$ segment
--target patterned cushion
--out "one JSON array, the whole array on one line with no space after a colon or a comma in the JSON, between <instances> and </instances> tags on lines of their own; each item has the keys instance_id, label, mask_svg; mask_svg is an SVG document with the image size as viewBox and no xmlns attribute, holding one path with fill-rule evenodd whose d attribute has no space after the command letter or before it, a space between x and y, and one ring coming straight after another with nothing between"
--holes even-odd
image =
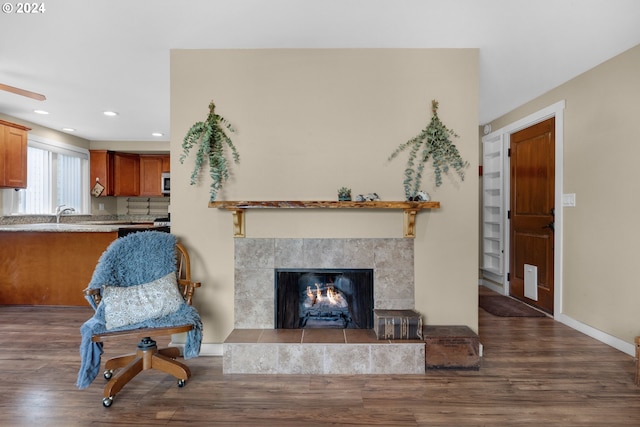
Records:
<instances>
[{"instance_id":1,"label":"patterned cushion","mask_svg":"<svg viewBox=\"0 0 640 427\"><path fill-rule=\"evenodd\" d=\"M111 329L159 318L177 311L184 301L177 286L176 275L172 272L161 278L148 283L128 287L108 286L103 287L101 304L105 304L105 314L106 328Z\"/></svg>"}]
</instances>

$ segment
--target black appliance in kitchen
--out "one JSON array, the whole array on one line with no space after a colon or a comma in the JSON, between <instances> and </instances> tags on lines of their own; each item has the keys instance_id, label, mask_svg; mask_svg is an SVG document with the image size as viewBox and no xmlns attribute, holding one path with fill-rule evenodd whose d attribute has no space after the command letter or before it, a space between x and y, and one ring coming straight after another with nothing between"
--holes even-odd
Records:
<instances>
[{"instance_id":1,"label":"black appliance in kitchen","mask_svg":"<svg viewBox=\"0 0 640 427\"><path fill-rule=\"evenodd\" d=\"M165 218L156 218L154 221L153 226L146 225L130 225L126 227L120 227L118 230L118 237L122 237L134 233L144 231L157 231L170 233L170 216Z\"/></svg>"}]
</instances>

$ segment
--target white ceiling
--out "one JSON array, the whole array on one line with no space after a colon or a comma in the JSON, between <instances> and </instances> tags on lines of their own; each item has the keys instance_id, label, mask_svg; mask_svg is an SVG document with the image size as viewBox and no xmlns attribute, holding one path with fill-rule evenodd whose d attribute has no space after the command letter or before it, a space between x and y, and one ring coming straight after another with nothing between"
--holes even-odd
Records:
<instances>
[{"instance_id":1,"label":"white ceiling","mask_svg":"<svg viewBox=\"0 0 640 427\"><path fill-rule=\"evenodd\" d=\"M0 13L0 82L46 95L47 100L42 102L0 91L0 113L59 130L64 127L76 128L75 135L94 141L113 140L150 141L152 132L164 132L163 140L169 140L169 49L202 48L478 48L480 53L480 98L478 124L484 124L612 57L640 43L640 1L636 0L191 0L43 0L45 13L32 14ZM106 110L116 110L120 116L110 119L101 113ZM32 112L36 108L51 112L46 117Z\"/></svg>"}]
</instances>

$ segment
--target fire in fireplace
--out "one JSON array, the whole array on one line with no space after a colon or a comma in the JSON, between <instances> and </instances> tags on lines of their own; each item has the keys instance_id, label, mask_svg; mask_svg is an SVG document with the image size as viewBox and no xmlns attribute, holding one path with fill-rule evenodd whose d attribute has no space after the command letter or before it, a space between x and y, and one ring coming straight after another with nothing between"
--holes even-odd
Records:
<instances>
[{"instance_id":1,"label":"fire in fireplace","mask_svg":"<svg viewBox=\"0 0 640 427\"><path fill-rule=\"evenodd\" d=\"M312 269L298 270L280 269L275 272L276 299L275 310L276 328L286 329L307 328L340 328L371 329L373 324L373 269Z\"/></svg>"}]
</instances>

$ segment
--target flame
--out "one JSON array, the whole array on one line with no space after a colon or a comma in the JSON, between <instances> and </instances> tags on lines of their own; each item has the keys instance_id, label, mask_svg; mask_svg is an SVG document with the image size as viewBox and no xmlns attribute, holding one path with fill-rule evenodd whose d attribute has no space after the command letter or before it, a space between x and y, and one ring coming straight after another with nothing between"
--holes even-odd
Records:
<instances>
[{"instance_id":1,"label":"flame","mask_svg":"<svg viewBox=\"0 0 640 427\"><path fill-rule=\"evenodd\" d=\"M336 293L333 288L328 288L327 291L327 296L331 304L337 304L337 299L336 299L338 295Z\"/></svg>"},{"instance_id":2,"label":"flame","mask_svg":"<svg viewBox=\"0 0 640 427\"><path fill-rule=\"evenodd\" d=\"M305 304L305 306L309 307L321 302L325 301L332 305L339 305L343 303L343 299L339 291L335 290L332 286L327 287L326 291L326 295L323 295L319 284L315 282L315 292L312 291L310 286L307 286L306 293L308 300Z\"/></svg>"}]
</instances>

